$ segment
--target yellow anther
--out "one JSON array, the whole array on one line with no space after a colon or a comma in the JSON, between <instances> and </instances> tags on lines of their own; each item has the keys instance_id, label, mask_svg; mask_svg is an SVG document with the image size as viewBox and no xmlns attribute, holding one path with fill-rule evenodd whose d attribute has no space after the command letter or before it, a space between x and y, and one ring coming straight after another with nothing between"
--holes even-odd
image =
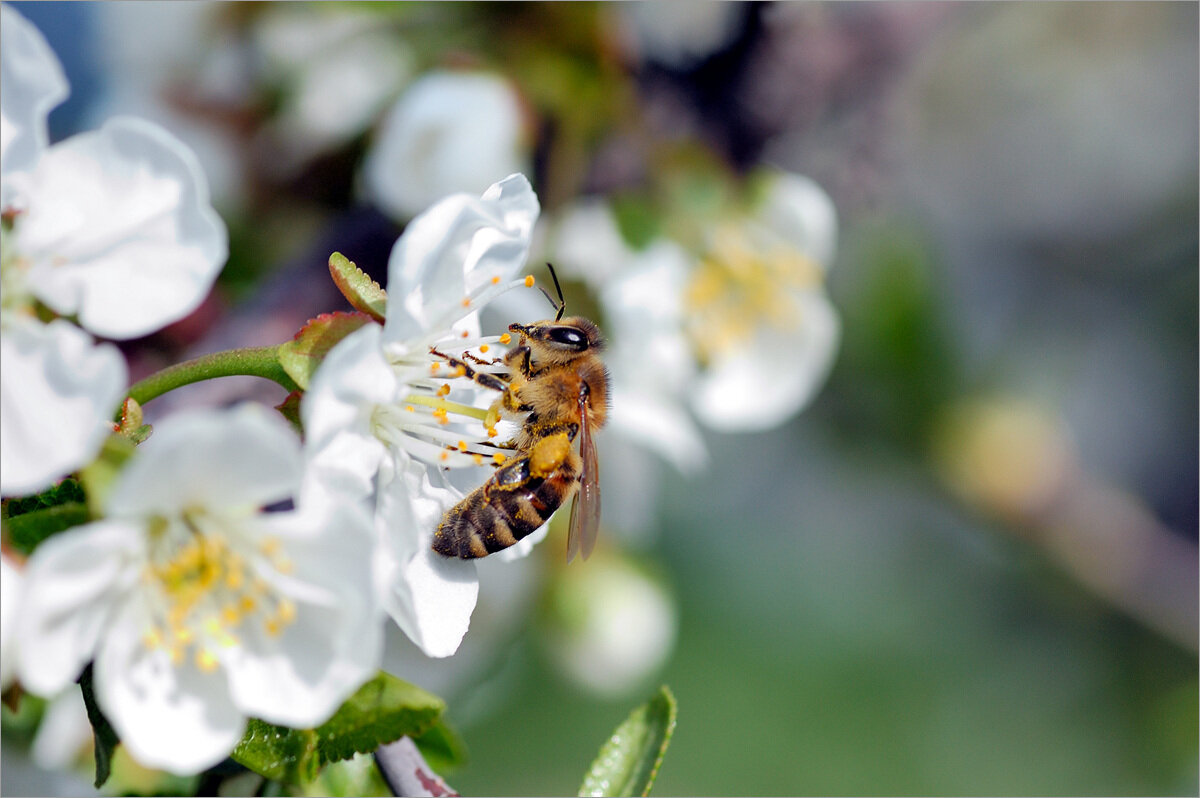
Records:
<instances>
[{"instance_id":1,"label":"yellow anther","mask_svg":"<svg viewBox=\"0 0 1200 798\"><path fill-rule=\"evenodd\" d=\"M172 633L174 641L179 644L186 645L190 643L194 638L193 631L188 627L182 626L178 626L174 628Z\"/></svg>"},{"instance_id":2,"label":"yellow anther","mask_svg":"<svg viewBox=\"0 0 1200 798\"><path fill-rule=\"evenodd\" d=\"M410 404L411 405L406 405L404 409L408 412L415 412L415 410L414 406Z\"/></svg>"},{"instance_id":3,"label":"yellow anther","mask_svg":"<svg viewBox=\"0 0 1200 798\"><path fill-rule=\"evenodd\" d=\"M216 616L211 616L205 620L204 629L207 635L216 636L222 632L222 628L220 620Z\"/></svg>"},{"instance_id":4,"label":"yellow anther","mask_svg":"<svg viewBox=\"0 0 1200 798\"><path fill-rule=\"evenodd\" d=\"M293 601L286 599L280 599L277 609L277 616L281 623L285 625L292 623L295 619L296 615L296 607Z\"/></svg>"},{"instance_id":5,"label":"yellow anther","mask_svg":"<svg viewBox=\"0 0 1200 798\"><path fill-rule=\"evenodd\" d=\"M238 607L242 613L246 613L247 614L253 612L257 605L256 599L249 595L242 595L239 600Z\"/></svg>"},{"instance_id":6,"label":"yellow anther","mask_svg":"<svg viewBox=\"0 0 1200 798\"><path fill-rule=\"evenodd\" d=\"M260 542L259 547L260 551L265 555L269 557L280 551L281 543L277 538L271 537L266 537Z\"/></svg>"},{"instance_id":7,"label":"yellow anther","mask_svg":"<svg viewBox=\"0 0 1200 798\"><path fill-rule=\"evenodd\" d=\"M464 297L461 303L463 307L470 307L471 301L470 297Z\"/></svg>"},{"instance_id":8,"label":"yellow anther","mask_svg":"<svg viewBox=\"0 0 1200 798\"><path fill-rule=\"evenodd\" d=\"M531 275L527 275L524 280L525 287L533 287L535 283L535 278Z\"/></svg>"},{"instance_id":9,"label":"yellow anther","mask_svg":"<svg viewBox=\"0 0 1200 798\"><path fill-rule=\"evenodd\" d=\"M466 375L466 370L463 365L459 364L455 368L453 373L455 377L462 377Z\"/></svg>"},{"instance_id":10,"label":"yellow anther","mask_svg":"<svg viewBox=\"0 0 1200 798\"><path fill-rule=\"evenodd\" d=\"M438 388L437 393L440 396L446 396L450 393L451 389L448 383L444 383Z\"/></svg>"},{"instance_id":11,"label":"yellow anther","mask_svg":"<svg viewBox=\"0 0 1200 798\"><path fill-rule=\"evenodd\" d=\"M507 458L501 453L497 453L493 455L493 461L496 465L500 465L504 463Z\"/></svg>"},{"instance_id":12,"label":"yellow anther","mask_svg":"<svg viewBox=\"0 0 1200 798\"><path fill-rule=\"evenodd\" d=\"M286 575L291 574L294 570L294 562L285 557L279 557L274 562L275 569L280 573Z\"/></svg>"},{"instance_id":13,"label":"yellow anther","mask_svg":"<svg viewBox=\"0 0 1200 798\"><path fill-rule=\"evenodd\" d=\"M457 447L459 450L464 452L467 451L468 445L465 440L458 440Z\"/></svg>"},{"instance_id":14,"label":"yellow anther","mask_svg":"<svg viewBox=\"0 0 1200 798\"><path fill-rule=\"evenodd\" d=\"M244 582L244 571L239 567L235 567L228 571L225 576L225 583L226 587L232 590L236 590L240 589Z\"/></svg>"},{"instance_id":15,"label":"yellow anther","mask_svg":"<svg viewBox=\"0 0 1200 798\"><path fill-rule=\"evenodd\" d=\"M270 637L277 637L282 632L282 626L276 618L269 618L264 623L265 630Z\"/></svg>"},{"instance_id":16,"label":"yellow anther","mask_svg":"<svg viewBox=\"0 0 1200 798\"><path fill-rule=\"evenodd\" d=\"M469 331L464 329L461 333L461 337L465 339L469 337Z\"/></svg>"},{"instance_id":17,"label":"yellow anther","mask_svg":"<svg viewBox=\"0 0 1200 798\"><path fill-rule=\"evenodd\" d=\"M224 624L229 627L236 627L240 622L242 617L236 605L228 604L221 610L221 619Z\"/></svg>"},{"instance_id":18,"label":"yellow anther","mask_svg":"<svg viewBox=\"0 0 1200 798\"><path fill-rule=\"evenodd\" d=\"M212 652L207 649L201 649L196 652L195 657L195 665L202 671L208 673L213 672L218 666L219 662L216 656Z\"/></svg>"},{"instance_id":19,"label":"yellow anther","mask_svg":"<svg viewBox=\"0 0 1200 798\"><path fill-rule=\"evenodd\" d=\"M482 465L483 461L482 455L478 453L474 453L472 456L474 461L476 465Z\"/></svg>"},{"instance_id":20,"label":"yellow anther","mask_svg":"<svg viewBox=\"0 0 1200 798\"><path fill-rule=\"evenodd\" d=\"M503 333L499 338L499 343L506 345L511 342L512 338L511 334L507 333Z\"/></svg>"},{"instance_id":21,"label":"yellow anther","mask_svg":"<svg viewBox=\"0 0 1200 798\"><path fill-rule=\"evenodd\" d=\"M497 275L491 278L491 282L493 285L498 284L501 282L501 277Z\"/></svg>"},{"instance_id":22,"label":"yellow anther","mask_svg":"<svg viewBox=\"0 0 1200 798\"><path fill-rule=\"evenodd\" d=\"M439 371L440 367L440 363L432 363L430 370L432 375L437 375Z\"/></svg>"},{"instance_id":23,"label":"yellow anther","mask_svg":"<svg viewBox=\"0 0 1200 798\"><path fill-rule=\"evenodd\" d=\"M169 659L172 664L177 666L183 663L184 655L184 648L176 646L171 648L169 654Z\"/></svg>"},{"instance_id":24,"label":"yellow anther","mask_svg":"<svg viewBox=\"0 0 1200 798\"><path fill-rule=\"evenodd\" d=\"M498 433L496 427L489 427L486 429L486 433L489 438L497 437Z\"/></svg>"},{"instance_id":25,"label":"yellow anther","mask_svg":"<svg viewBox=\"0 0 1200 798\"><path fill-rule=\"evenodd\" d=\"M489 345L485 344L482 344L479 346L479 350L481 354L486 352L489 351Z\"/></svg>"},{"instance_id":26,"label":"yellow anther","mask_svg":"<svg viewBox=\"0 0 1200 798\"><path fill-rule=\"evenodd\" d=\"M440 453L439 458L442 461L447 461L449 458L449 453L444 451Z\"/></svg>"},{"instance_id":27,"label":"yellow anther","mask_svg":"<svg viewBox=\"0 0 1200 798\"><path fill-rule=\"evenodd\" d=\"M146 648L152 650L159 648L163 643L163 638L161 632L157 629L151 629L143 635L143 643Z\"/></svg>"}]
</instances>

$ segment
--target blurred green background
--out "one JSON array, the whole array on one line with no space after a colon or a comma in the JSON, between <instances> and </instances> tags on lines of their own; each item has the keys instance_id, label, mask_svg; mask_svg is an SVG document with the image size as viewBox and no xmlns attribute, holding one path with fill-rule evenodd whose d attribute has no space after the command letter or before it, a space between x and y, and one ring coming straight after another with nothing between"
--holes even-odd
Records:
<instances>
[{"instance_id":1,"label":"blurred green background","mask_svg":"<svg viewBox=\"0 0 1200 798\"><path fill-rule=\"evenodd\" d=\"M665 662L607 694L592 691L552 651L569 620L559 605L590 563L560 568L561 540L553 538L502 587L485 582L468 648L444 664L401 650L402 675L445 695L471 760L446 778L461 794L572 794L606 735L662 682L679 700L679 724L653 793L660 795L915 794L1197 794L1197 596L1198 156L1197 5L1168 3L972 4L297 4L18 4L65 61L73 99L50 118L58 137L114 112L163 108L190 125L211 180L234 243L220 289L199 317L126 349L136 376L196 350L282 341L311 313L342 307L319 276L324 259L337 248L379 275L400 224L362 202L357 173L378 115L280 169L267 147L306 62L321 63L302 38L274 70L264 43L279 13L332 26L340 14L371 14L416 74L445 65L487 70L510 79L525 103L527 156L546 219L583 194L623 200L651 230L672 212L667 185L696 164L734 181L763 163L811 176L829 192L839 210L839 250L827 285L844 330L837 362L817 400L783 427L755 434L705 434L712 463L693 477L647 459L651 496L637 530L607 530L608 556L667 588L675 641ZM44 780L6 745L4 792L87 789ZM150 48L149 65L127 56L147 26L168 29L175 18L186 46ZM602 612L614 596L598 589L575 598ZM567 300L578 310L595 305L574 282ZM231 401L232 393L193 394L193 401Z\"/></svg>"}]
</instances>

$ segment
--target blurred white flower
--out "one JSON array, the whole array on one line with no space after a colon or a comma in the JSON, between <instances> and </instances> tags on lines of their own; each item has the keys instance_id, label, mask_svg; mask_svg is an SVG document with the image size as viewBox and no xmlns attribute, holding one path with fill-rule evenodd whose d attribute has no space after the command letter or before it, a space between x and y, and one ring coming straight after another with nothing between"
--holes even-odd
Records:
<instances>
[{"instance_id":1,"label":"blurred white flower","mask_svg":"<svg viewBox=\"0 0 1200 798\"><path fill-rule=\"evenodd\" d=\"M513 87L501 77L484 73L432 72L416 80L397 101L383 121L365 163L364 182L369 195L386 213L404 221L443 197L456 192L476 193L492 183L497 175L528 171L529 156L523 140L521 103Z\"/></svg>"},{"instance_id":2,"label":"blurred white flower","mask_svg":"<svg viewBox=\"0 0 1200 798\"><path fill-rule=\"evenodd\" d=\"M46 120L50 111L67 97L69 89L60 64L40 32L20 14L7 5L0 5L0 86L4 87L0 95L0 173L5 174L30 168L37 160L48 143ZM9 206L8 187L6 182L0 192L0 206Z\"/></svg>"},{"instance_id":3,"label":"blurred white flower","mask_svg":"<svg viewBox=\"0 0 1200 798\"><path fill-rule=\"evenodd\" d=\"M301 406L310 461L307 480L313 494L338 502L359 499L373 500L380 545L377 561L384 606L402 629L431 657L453 654L464 636L477 598L478 583L475 563L443 557L432 552L432 536L444 512L463 495L445 480L440 468L475 467L485 461L476 446L488 438L472 403L484 405L492 399L471 382L451 393L456 373L430 352L431 346L455 355L474 345L482 353L498 340L478 338L478 310L492 298L512 287L517 273L524 265L539 207L533 190L523 175L514 175L490 187L481 198L460 194L449 196L412 221L394 247L389 264L386 325L369 324L346 338L330 352L313 378ZM533 535L514 548L514 555L528 550L535 539Z\"/></svg>"},{"instance_id":4,"label":"blurred white flower","mask_svg":"<svg viewBox=\"0 0 1200 798\"><path fill-rule=\"evenodd\" d=\"M621 4L617 6L631 27L636 43L646 58L679 69L688 69L732 42L738 33L741 14L745 10L740 3L726 2L694 2L690 0L657 0L650 2Z\"/></svg>"},{"instance_id":5,"label":"blurred white flower","mask_svg":"<svg viewBox=\"0 0 1200 798\"><path fill-rule=\"evenodd\" d=\"M0 692L6 691L13 681L15 662L15 638L13 634L21 600L22 574L20 570L6 555L0 554Z\"/></svg>"},{"instance_id":6,"label":"blurred white flower","mask_svg":"<svg viewBox=\"0 0 1200 798\"><path fill-rule=\"evenodd\" d=\"M227 257L227 235L224 225L209 203L206 182L191 152L162 128L137 118L112 119L99 130L80 134L47 149L28 171L4 174L19 214L13 223L11 258L5 274L5 289L24 290L61 315L76 315L82 327L102 337L125 339L147 334L187 315L203 301Z\"/></svg>"},{"instance_id":7,"label":"blurred white flower","mask_svg":"<svg viewBox=\"0 0 1200 798\"><path fill-rule=\"evenodd\" d=\"M137 119L116 119L96 130L46 148L46 114L67 92L57 60L37 30L13 10L5 6L0 71L3 75L4 154L2 167L4 212L12 214L0 231L0 329L4 334L0 381L0 445L3 460L0 493L10 495L35 491L90 460L100 447L127 378L124 362L114 347L94 344L89 336L61 320L45 327L34 317L37 302L61 315L75 316L87 332L113 339L142 336L183 317L203 301L227 255L227 235L223 224L209 204L206 184L191 152L161 128Z\"/></svg>"},{"instance_id":8,"label":"blurred white flower","mask_svg":"<svg viewBox=\"0 0 1200 798\"><path fill-rule=\"evenodd\" d=\"M78 687L71 685L47 703L31 746L30 754L35 764L45 770L69 770L90 758L94 734L87 712L82 693Z\"/></svg>"},{"instance_id":9,"label":"blurred white flower","mask_svg":"<svg viewBox=\"0 0 1200 798\"><path fill-rule=\"evenodd\" d=\"M284 87L280 107L267 135L274 152L283 156L272 161L271 167L284 170L296 167L322 151L361 133L370 126L413 73L412 57L402 39L380 25L377 12L338 11L313 14L309 8L283 5L269 7L256 23L255 36L269 72L267 77Z\"/></svg>"},{"instance_id":10,"label":"blurred white flower","mask_svg":"<svg viewBox=\"0 0 1200 798\"><path fill-rule=\"evenodd\" d=\"M298 442L286 423L256 405L229 411L180 414L165 421L118 477L104 503L104 520L74 528L42 542L27 564L23 610L18 622L18 675L24 688L50 697L69 685L94 656L96 698L130 753L144 765L182 773L195 772L221 761L242 736L247 715L303 729L323 722L379 666L380 628L370 585L371 532L367 518L350 507L329 511L304 506L289 512L259 513L259 509L297 495L303 464Z\"/></svg>"},{"instance_id":11,"label":"blurred white flower","mask_svg":"<svg viewBox=\"0 0 1200 798\"><path fill-rule=\"evenodd\" d=\"M550 596L551 615L546 640L552 659L569 677L601 695L623 695L639 687L664 664L673 647L677 632L677 611L671 595L659 582L626 560L609 556L592 559L587 570L556 581Z\"/></svg>"},{"instance_id":12,"label":"blurred white flower","mask_svg":"<svg viewBox=\"0 0 1200 798\"><path fill-rule=\"evenodd\" d=\"M111 418L125 391L127 370L120 352L110 344L97 345L87 333L62 319L44 324L31 319L16 318L3 324L0 344L0 496L28 495L44 488L63 475L92 460L113 428Z\"/></svg>"},{"instance_id":13,"label":"blurred white flower","mask_svg":"<svg viewBox=\"0 0 1200 798\"><path fill-rule=\"evenodd\" d=\"M836 241L836 212L828 195L812 180L798 175L779 173L772 176L757 214L717 227L683 291L685 329L702 368L689 396L700 420L711 428L731 432L769 429L782 423L806 405L822 385L832 365L840 333L839 319L824 290L825 272L832 262Z\"/></svg>"}]
</instances>

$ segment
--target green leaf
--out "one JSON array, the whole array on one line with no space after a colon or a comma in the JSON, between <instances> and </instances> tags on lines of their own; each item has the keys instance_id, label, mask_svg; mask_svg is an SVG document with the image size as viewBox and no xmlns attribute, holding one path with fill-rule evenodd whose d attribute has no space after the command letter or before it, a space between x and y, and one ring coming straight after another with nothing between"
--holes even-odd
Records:
<instances>
[{"instance_id":1,"label":"green leaf","mask_svg":"<svg viewBox=\"0 0 1200 798\"><path fill-rule=\"evenodd\" d=\"M231 755L234 760L269 779L291 783L311 782L326 763L352 758L356 753L366 753L406 735L416 737L430 729L444 711L445 705L441 699L413 685L381 672L346 701L328 721L316 729L295 730L251 719L246 734Z\"/></svg>"},{"instance_id":2,"label":"green leaf","mask_svg":"<svg viewBox=\"0 0 1200 798\"><path fill-rule=\"evenodd\" d=\"M467 752L465 744L454 730L447 724L443 718L439 718L427 731L413 739L421 754L432 769L440 773L451 772L467 762Z\"/></svg>"},{"instance_id":3,"label":"green leaf","mask_svg":"<svg viewBox=\"0 0 1200 798\"><path fill-rule=\"evenodd\" d=\"M295 730L251 718L248 722L246 733L230 755L235 761L271 780L292 783L312 781L319 770L320 765L316 752L316 732L312 730Z\"/></svg>"},{"instance_id":4,"label":"green leaf","mask_svg":"<svg viewBox=\"0 0 1200 798\"><path fill-rule=\"evenodd\" d=\"M334 282L352 306L357 310L368 315L377 322L381 323L385 320L387 298L386 291L352 262L340 253L336 252L329 257L329 269Z\"/></svg>"},{"instance_id":5,"label":"green leaf","mask_svg":"<svg viewBox=\"0 0 1200 798\"><path fill-rule=\"evenodd\" d=\"M79 502L72 502L29 512L3 521L5 536L15 549L26 555L31 554L40 543L49 537L72 527L89 522L91 517L86 504Z\"/></svg>"},{"instance_id":6,"label":"green leaf","mask_svg":"<svg viewBox=\"0 0 1200 798\"><path fill-rule=\"evenodd\" d=\"M328 721L317 729L319 737L319 750L323 763L352 757L356 753L367 753L375 750L379 745L391 742L403 736L418 737L427 731L443 713L446 704L438 697L386 673L382 672L357 691Z\"/></svg>"},{"instance_id":7,"label":"green leaf","mask_svg":"<svg viewBox=\"0 0 1200 798\"><path fill-rule=\"evenodd\" d=\"M119 741L118 737L96 702L93 689L92 666L89 664L82 674L79 680L89 721L93 729L94 737L95 778L94 785L98 789L108 780L111 770L114 752Z\"/></svg>"},{"instance_id":8,"label":"green leaf","mask_svg":"<svg viewBox=\"0 0 1200 798\"><path fill-rule=\"evenodd\" d=\"M294 339L279 346L277 355L280 364L289 377L302 389L307 389L313 375L329 351L345 337L371 321L370 317L361 313L332 312L321 315L311 320L295 335Z\"/></svg>"},{"instance_id":9,"label":"green leaf","mask_svg":"<svg viewBox=\"0 0 1200 798\"><path fill-rule=\"evenodd\" d=\"M657 775L676 723L677 704L669 688L664 685L654 697L633 711L604 744L585 776L579 792L579 796L647 796Z\"/></svg>"},{"instance_id":10,"label":"green leaf","mask_svg":"<svg viewBox=\"0 0 1200 798\"><path fill-rule=\"evenodd\" d=\"M303 427L300 412L300 403L303 393L299 390L290 392L281 404L274 406L291 425L298 434L303 434Z\"/></svg>"}]
</instances>

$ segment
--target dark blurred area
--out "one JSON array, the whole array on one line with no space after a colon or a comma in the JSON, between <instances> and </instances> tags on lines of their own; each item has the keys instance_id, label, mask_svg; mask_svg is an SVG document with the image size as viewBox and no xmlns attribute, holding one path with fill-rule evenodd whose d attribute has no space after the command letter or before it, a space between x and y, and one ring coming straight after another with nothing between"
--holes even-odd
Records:
<instances>
[{"instance_id":1,"label":"dark blurred area","mask_svg":"<svg viewBox=\"0 0 1200 798\"><path fill-rule=\"evenodd\" d=\"M628 564L666 594L665 662L612 689L595 690L553 651L565 622L559 603L579 570L561 567L555 538L493 594L497 604L472 624L480 642L443 664L403 652L413 670L399 673L444 694L471 761L445 778L463 794L569 794L611 729L660 682L679 698L679 725L654 790L656 795L917 794L1197 794L1197 587L1200 238L1198 234L1198 10L1194 3L899 3L180 4L15 3L62 57L74 95L51 116L52 135L64 136L112 113L161 113L200 154L231 235L231 259L212 298L194 317L125 347L134 377L211 350L282 342L316 313L346 308L324 266L335 249L384 282L388 253L404 222L364 196L361 168L386 108L411 78L431 69L482 69L506 77L522 99L524 148L547 223L582 196L604 197L632 218L623 231L668 229L680 188L702 178L733 185L763 164L810 176L828 192L839 212L838 252L826 284L843 330L835 366L817 400L781 428L749 434L705 432L711 463L688 477L651 458L642 530L610 535L612 561ZM313 145L288 121L304 70L354 50L367 34L404 52L405 73L358 125ZM146 408L151 418L183 403L221 404L249 396L276 404L283 392L247 378L189 387ZM369 20L341 42L271 33L273 26L335 28L340 14ZM158 24L166 41L135 57L129 50ZM602 609L619 598L600 585L577 600ZM573 307L596 307L583 281L567 282Z\"/></svg>"}]
</instances>

